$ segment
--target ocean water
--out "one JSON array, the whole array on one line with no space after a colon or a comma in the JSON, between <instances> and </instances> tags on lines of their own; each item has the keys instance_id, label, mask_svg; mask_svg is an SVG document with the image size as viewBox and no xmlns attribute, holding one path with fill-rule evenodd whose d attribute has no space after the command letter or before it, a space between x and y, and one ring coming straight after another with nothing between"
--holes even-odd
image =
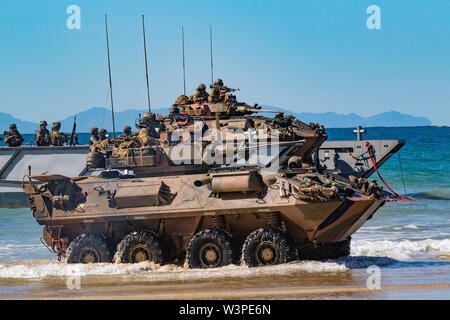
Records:
<instances>
[{"instance_id":1,"label":"ocean water","mask_svg":"<svg viewBox=\"0 0 450 320\"><path fill-rule=\"evenodd\" d=\"M39 241L43 228L36 223L28 209L0 209L0 297L28 297L28 292L40 287L57 286L63 296L74 294L65 290L63 278L77 275L87 278L85 296L101 296L110 294L108 290L96 291L100 283L107 283L112 293L119 283L127 282L135 285L129 292L146 292L151 295L152 285L170 284L188 294L180 298L206 298L191 293L198 289L196 284L199 279L205 282L204 290L223 289L216 297L311 298L431 298L450 299L450 288L415 290L400 290L401 294L390 292L363 294L312 292L302 295L304 287L322 290L332 287L365 287L366 268L375 264L381 268L385 285L398 286L418 285L449 286L450 282L450 127L412 127L407 128L368 128L363 139L406 139L406 145L380 168L380 172L393 190L402 195L406 194L416 200L411 202L399 201L386 203L362 228L353 235L351 256L327 261L301 261L279 266L249 269L241 266L230 266L215 270L186 270L182 267L170 265L161 267L146 263L131 265L100 264L96 265L70 265L58 261ZM328 129L329 140L355 139L352 129ZM264 291L261 283L265 283L272 291ZM267 292L247 296L245 292L260 292ZM80 135L81 141L87 139L89 135ZM147 289L140 287L139 283L147 283ZM124 294L117 287L117 295ZM285 284L290 282L288 291ZM232 292L227 297L224 292ZM297 288L294 295L292 287Z\"/></svg>"}]
</instances>

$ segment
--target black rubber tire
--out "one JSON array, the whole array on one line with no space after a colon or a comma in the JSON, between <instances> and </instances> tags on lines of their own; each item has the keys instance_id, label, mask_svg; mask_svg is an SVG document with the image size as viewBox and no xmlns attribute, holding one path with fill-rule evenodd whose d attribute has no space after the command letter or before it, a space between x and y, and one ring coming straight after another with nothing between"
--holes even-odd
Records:
<instances>
[{"instance_id":1,"label":"black rubber tire","mask_svg":"<svg viewBox=\"0 0 450 320\"><path fill-rule=\"evenodd\" d=\"M299 250L299 255L302 260L308 259L313 260L318 260L335 259L341 257L350 255L351 243L351 236L349 238L343 241L332 243L317 244L316 247L310 244Z\"/></svg>"},{"instance_id":2,"label":"black rubber tire","mask_svg":"<svg viewBox=\"0 0 450 320\"><path fill-rule=\"evenodd\" d=\"M146 231L133 232L124 237L117 246L117 250L114 259L114 263L135 263L148 260L161 265L165 263L165 258L159 235L155 232L146 230ZM141 259L137 258L141 256Z\"/></svg>"},{"instance_id":3,"label":"black rubber tire","mask_svg":"<svg viewBox=\"0 0 450 320\"><path fill-rule=\"evenodd\" d=\"M66 253L66 259L67 263L112 263L112 252L106 238L103 234L97 233L86 233L80 235L71 242Z\"/></svg>"},{"instance_id":4,"label":"black rubber tire","mask_svg":"<svg viewBox=\"0 0 450 320\"><path fill-rule=\"evenodd\" d=\"M234 262L234 252L230 235L225 231L218 229L207 229L199 232L190 240L186 254L186 258L189 268L214 268L228 265ZM218 258L209 264L206 257L207 252L213 252Z\"/></svg>"},{"instance_id":5,"label":"black rubber tire","mask_svg":"<svg viewBox=\"0 0 450 320\"><path fill-rule=\"evenodd\" d=\"M249 234L244 243L242 250L241 262L245 265L252 267L280 264L290 262L298 259L297 250L292 244L287 235L280 229L272 227L265 227L254 231L250 234ZM268 248L271 255L271 260L266 263L261 255L264 249Z\"/></svg>"}]
</instances>

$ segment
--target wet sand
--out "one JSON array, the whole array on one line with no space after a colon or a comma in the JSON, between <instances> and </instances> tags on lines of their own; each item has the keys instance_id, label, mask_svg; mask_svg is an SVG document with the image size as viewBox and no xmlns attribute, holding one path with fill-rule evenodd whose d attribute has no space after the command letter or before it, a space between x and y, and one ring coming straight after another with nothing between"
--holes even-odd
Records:
<instances>
[{"instance_id":1,"label":"wet sand","mask_svg":"<svg viewBox=\"0 0 450 320\"><path fill-rule=\"evenodd\" d=\"M395 262L381 267L381 289L368 289L367 284L368 274L365 266L358 265L359 261L352 259L335 262L296 262L281 266L254 268L231 266L213 270L186 270L177 266L156 266L146 263L135 265L109 265L85 266L69 270L74 265L68 265L63 262L49 264L46 260L9 263L9 267L21 267L30 263L35 270L37 266L52 268L58 267L69 275L72 273L76 276L53 276L41 278L0 278L0 299L167 299L171 300L234 299L450 299L450 265L449 261ZM375 259L367 263L384 261ZM113 272L125 274L106 275ZM100 273L95 275L88 273Z\"/></svg>"}]
</instances>

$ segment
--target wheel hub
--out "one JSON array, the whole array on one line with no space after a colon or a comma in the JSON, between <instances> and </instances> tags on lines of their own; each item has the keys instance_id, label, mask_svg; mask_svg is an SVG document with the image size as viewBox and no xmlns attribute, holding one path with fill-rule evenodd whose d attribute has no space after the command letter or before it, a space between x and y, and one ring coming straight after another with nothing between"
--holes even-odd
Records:
<instances>
[{"instance_id":1,"label":"wheel hub","mask_svg":"<svg viewBox=\"0 0 450 320\"><path fill-rule=\"evenodd\" d=\"M81 252L80 257L80 262L86 264L91 263L95 263L100 261L100 258L98 252L93 248L86 248Z\"/></svg>"},{"instance_id":2,"label":"wheel hub","mask_svg":"<svg viewBox=\"0 0 450 320\"><path fill-rule=\"evenodd\" d=\"M144 245L135 245L130 252L130 257L129 261L132 263L137 263L149 260L151 260L151 254L149 249Z\"/></svg>"},{"instance_id":3,"label":"wheel hub","mask_svg":"<svg viewBox=\"0 0 450 320\"><path fill-rule=\"evenodd\" d=\"M208 268L213 268L217 267L221 264L222 260L222 252L220 248L217 244L213 243L206 243L200 248L199 253L199 260L203 267Z\"/></svg>"},{"instance_id":4,"label":"wheel hub","mask_svg":"<svg viewBox=\"0 0 450 320\"><path fill-rule=\"evenodd\" d=\"M278 263L279 259L279 251L276 245L273 243L269 241L264 241L259 244L256 249L255 252L257 262L261 265L274 265Z\"/></svg>"}]
</instances>

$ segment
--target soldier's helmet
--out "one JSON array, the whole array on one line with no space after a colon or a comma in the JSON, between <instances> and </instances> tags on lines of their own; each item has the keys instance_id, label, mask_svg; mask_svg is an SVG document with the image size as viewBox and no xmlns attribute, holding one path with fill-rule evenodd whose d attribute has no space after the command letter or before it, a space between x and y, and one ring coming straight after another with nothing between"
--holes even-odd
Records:
<instances>
[{"instance_id":1,"label":"soldier's helmet","mask_svg":"<svg viewBox=\"0 0 450 320\"><path fill-rule=\"evenodd\" d=\"M60 128L61 127L61 123L59 122L53 122L53 127L56 128Z\"/></svg>"},{"instance_id":2,"label":"soldier's helmet","mask_svg":"<svg viewBox=\"0 0 450 320\"><path fill-rule=\"evenodd\" d=\"M214 83L214 85L219 86L223 86L223 82L222 79L218 78L220 79L217 79Z\"/></svg>"},{"instance_id":3,"label":"soldier's helmet","mask_svg":"<svg viewBox=\"0 0 450 320\"><path fill-rule=\"evenodd\" d=\"M127 126L123 127L123 132L126 134L130 134L131 132L131 127L130 126Z\"/></svg>"},{"instance_id":4,"label":"soldier's helmet","mask_svg":"<svg viewBox=\"0 0 450 320\"><path fill-rule=\"evenodd\" d=\"M98 134L98 128L97 127L93 127L92 129L91 127L90 133L94 135L95 133L95 135Z\"/></svg>"},{"instance_id":5,"label":"soldier's helmet","mask_svg":"<svg viewBox=\"0 0 450 320\"><path fill-rule=\"evenodd\" d=\"M101 128L99 131L99 134L104 135L108 132L107 131L105 128Z\"/></svg>"},{"instance_id":6,"label":"soldier's helmet","mask_svg":"<svg viewBox=\"0 0 450 320\"><path fill-rule=\"evenodd\" d=\"M16 124L10 124L9 127L11 129L16 129L16 127L17 129Z\"/></svg>"},{"instance_id":7,"label":"soldier's helmet","mask_svg":"<svg viewBox=\"0 0 450 320\"><path fill-rule=\"evenodd\" d=\"M147 112L142 116L142 120L149 120L154 121L156 119L156 115L153 113L151 112Z\"/></svg>"},{"instance_id":8,"label":"soldier's helmet","mask_svg":"<svg viewBox=\"0 0 450 320\"><path fill-rule=\"evenodd\" d=\"M202 83L198 86L198 89L196 90L202 91L206 90L206 85Z\"/></svg>"},{"instance_id":9,"label":"soldier's helmet","mask_svg":"<svg viewBox=\"0 0 450 320\"><path fill-rule=\"evenodd\" d=\"M40 126L45 125L43 126L47 126L47 122L44 120L42 121L40 121Z\"/></svg>"}]
</instances>

